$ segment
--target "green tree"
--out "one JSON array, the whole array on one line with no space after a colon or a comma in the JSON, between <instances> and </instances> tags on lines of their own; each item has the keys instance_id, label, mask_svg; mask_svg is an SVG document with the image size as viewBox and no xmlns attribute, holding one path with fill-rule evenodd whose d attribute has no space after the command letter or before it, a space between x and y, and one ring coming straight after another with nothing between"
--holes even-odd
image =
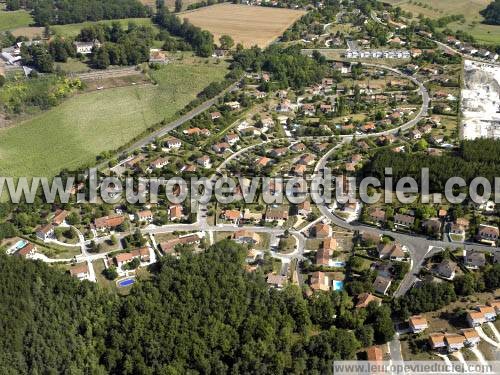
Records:
<instances>
[{"instance_id":1,"label":"green tree","mask_svg":"<svg viewBox=\"0 0 500 375\"><path fill-rule=\"evenodd\" d=\"M222 49L226 50L230 50L234 45L234 41L232 37L228 35L222 35L219 39L220 45Z\"/></svg>"}]
</instances>

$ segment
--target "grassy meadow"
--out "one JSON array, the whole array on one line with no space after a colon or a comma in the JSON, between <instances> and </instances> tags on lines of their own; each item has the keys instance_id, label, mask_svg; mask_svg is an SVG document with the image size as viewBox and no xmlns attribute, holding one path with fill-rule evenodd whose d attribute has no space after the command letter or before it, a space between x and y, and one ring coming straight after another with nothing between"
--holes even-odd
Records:
<instances>
[{"instance_id":1,"label":"grassy meadow","mask_svg":"<svg viewBox=\"0 0 500 375\"><path fill-rule=\"evenodd\" d=\"M205 87L212 81L222 80L226 72L226 65L197 63L192 65L168 65L157 71L152 71L151 75L159 84L136 85L80 94L68 99L58 106L14 126L0 130L0 176L54 176L63 168L75 168L94 161L96 156L103 151L113 150L125 144L154 124L164 119L172 119L177 111L183 108Z\"/></svg>"},{"instance_id":2,"label":"grassy meadow","mask_svg":"<svg viewBox=\"0 0 500 375\"><path fill-rule=\"evenodd\" d=\"M479 42L487 44L496 44L500 43L500 26L482 24L483 17L478 13L487 7L491 0L384 0L384 2L389 3L394 6L398 6L402 9L413 13L413 17L417 17L421 14L430 18L440 18L448 15L463 14L466 20L466 23L452 23L447 26L453 30L461 30L470 34Z\"/></svg>"},{"instance_id":3,"label":"grassy meadow","mask_svg":"<svg viewBox=\"0 0 500 375\"><path fill-rule=\"evenodd\" d=\"M25 27L29 26L33 21L31 16L28 12L24 10L14 11L10 11L8 12L4 10L5 6L1 4L0 11L0 32L1 32L18 28Z\"/></svg>"}]
</instances>

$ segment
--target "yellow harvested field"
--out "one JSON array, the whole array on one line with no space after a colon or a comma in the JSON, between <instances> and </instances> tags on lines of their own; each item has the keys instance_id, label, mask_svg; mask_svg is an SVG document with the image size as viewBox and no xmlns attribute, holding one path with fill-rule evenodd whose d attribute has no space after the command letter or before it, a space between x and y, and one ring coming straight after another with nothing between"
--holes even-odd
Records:
<instances>
[{"instance_id":1,"label":"yellow harvested field","mask_svg":"<svg viewBox=\"0 0 500 375\"><path fill-rule=\"evenodd\" d=\"M239 5L224 3L178 14L181 19L186 18L195 25L210 32L214 35L216 43L221 36L226 34L231 36L236 43L241 43L246 47L250 47L256 45L260 47L264 47L270 44L277 38L291 25L298 19L306 13L303 11L254 6Z\"/></svg>"}]
</instances>

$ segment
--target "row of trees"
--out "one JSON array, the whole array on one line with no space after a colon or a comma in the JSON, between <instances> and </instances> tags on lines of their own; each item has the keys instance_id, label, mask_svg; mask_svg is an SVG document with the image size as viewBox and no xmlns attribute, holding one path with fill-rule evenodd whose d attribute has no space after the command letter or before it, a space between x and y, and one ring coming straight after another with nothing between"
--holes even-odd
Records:
<instances>
[{"instance_id":1,"label":"row of trees","mask_svg":"<svg viewBox=\"0 0 500 375\"><path fill-rule=\"evenodd\" d=\"M212 55L214 51L214 40L213 35L209 32L193 25L185 18L183 22L174 14L169 12L169 10L164 6L160 6L155 17L155 23L167 31L172 35L181 38L190 45L197 55L204 57L208 57Z\"/></svg>"},{"instance_id":2,"label":"row of trees","mask_svg":"<svg viewBox=\"0 0 500 375\"><path fill-rule=\"evenodd\" d=\"M483 10L479 13L484 17L484 23L495 25L500 25L500 0L494 0Z\"/></svg>"}]
</instances>

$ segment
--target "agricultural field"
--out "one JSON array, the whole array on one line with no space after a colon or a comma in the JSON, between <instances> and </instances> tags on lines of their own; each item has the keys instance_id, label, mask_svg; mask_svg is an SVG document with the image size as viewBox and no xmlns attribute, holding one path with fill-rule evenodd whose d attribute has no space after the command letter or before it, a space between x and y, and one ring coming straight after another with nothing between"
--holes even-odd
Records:
<instances>
[{"instance_id":1,"label":"agricultural field","mask_svg":"<svg viewBox=\"0 0 500 375\"><path fill-rule=\"evenodd\" d=\"M241 43L246 47L250 47L256 45L263 47L267 46L282 34L285 30L305 13L302 11L241 5L237 5L225 3L223 4L215 5L179 14L179 18L186 18L195 25L213 33L216 41L224 34L230 35L236 43Z\"/></svg>"},{"instance_id":2,"label":"agricultural field","mask_svg":"<svg viewBox=\"0 0 500 375\"><path fill-rule=\"evenodd\" d=\"M478 13L482 10L492 1L490 0L408 0L384 0L384 2L389 3L394 6L398 6L406 11L412 12L415 18L420 14L430 18L440 18L448 15L463 14L466 20L465 24L459 23L452 23L447 26L453 30L461 30L470 34L476 38L478 42L489 44L500 43L500 26L482 24L483 17Z\"/></svg>"},{"instance_id":3,"label":"agricultural field","mask_svg":"<svg viewBox=\"0 0 500 375\"><path fill-rule=\"evenodd\" d=\"M222 80L227 71L226 64L197 63L191 65L171 64L151 73L152 78L159 84L133 85L79 94L65 101L60 105L23 122L0 131L0 174L7 176L53 176L64 168L75 168L94 161L96 156L103 151L113 150L125 144L154 124L164 119L170 120L204 88L211 82Z\"/></svg>"},{"instance_id":4,"label":"agricultural field","mask_svg":"<svg viewBox=\"0 0 500 375\"><path fill-rule=\"evenodd\" d=\"M0 32L22 27L28 27L32 22L32 18L28 11L23 10L15 11L5 11L5 5L1 4L0 7Z\"/></svg>"}]
</instances>

